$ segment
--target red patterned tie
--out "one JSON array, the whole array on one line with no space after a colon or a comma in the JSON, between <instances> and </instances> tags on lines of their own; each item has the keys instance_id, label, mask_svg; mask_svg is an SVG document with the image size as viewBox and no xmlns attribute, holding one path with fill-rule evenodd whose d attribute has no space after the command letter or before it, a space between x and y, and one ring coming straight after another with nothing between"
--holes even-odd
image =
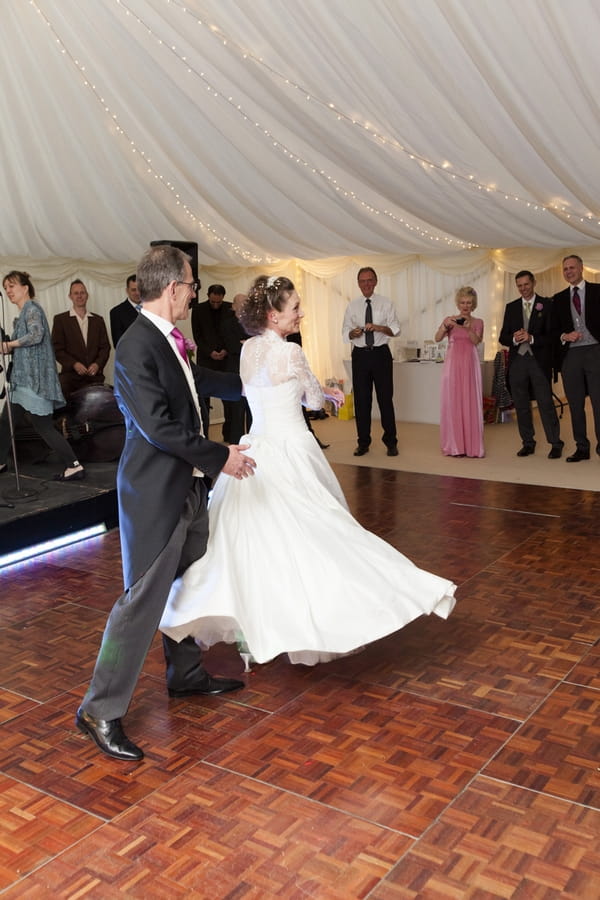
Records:
<instances>
[{"instance_id":1,"label":"red patterned tie","mask_svg":"<svg viewBox=\"0 0 600 900\"><path fill-rule=\"evenodd\" d=\"M573 305L578 315L581 315L581 299L578 292L578 285L573 287L572 299Z\"/></svg>"},{"instance_id":2,"label":"red patterned tie","mask_svg":"<svg viewBox=\"0 0 600 900\"><path fill-rule=\"evenodd\" d=\"M171 334L176 342L177 348L181 356L188 366L189 365L188 360L184 335L176 327L172 329Z\"/></svg>"}]
</instances>

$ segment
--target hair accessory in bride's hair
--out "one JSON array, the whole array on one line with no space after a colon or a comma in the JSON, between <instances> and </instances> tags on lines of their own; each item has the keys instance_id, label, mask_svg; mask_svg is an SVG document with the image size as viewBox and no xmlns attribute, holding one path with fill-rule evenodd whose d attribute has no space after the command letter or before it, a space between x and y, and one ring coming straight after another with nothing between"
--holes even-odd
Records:
<instances>
[{"instance_id":1,"label":"hair accessory in bride's hair","mask_svg":"<svg viewBox=\"0 0 600 900\"><path fill-rule=\"evenodd\" d=\"M266 288L270 288L274 287L279 277L277 276L269 276L267 279L266 284Z\"/></svg>"}]
</instances>

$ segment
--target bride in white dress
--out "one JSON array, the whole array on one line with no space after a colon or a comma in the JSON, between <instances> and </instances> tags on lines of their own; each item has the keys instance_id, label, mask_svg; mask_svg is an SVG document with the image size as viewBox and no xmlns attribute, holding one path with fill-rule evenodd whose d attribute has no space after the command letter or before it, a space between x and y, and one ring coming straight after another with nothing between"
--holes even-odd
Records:
<instances>
[{"instance_id":1,"label":"bride in white dress","mask_svg":"<svg viewBox=\"0 0 600 900\"><path fill-rule=\"evenodd\" d=\"M191 634L204 648L219 641L244 642L252 658L261 664L287 651L291 662L314 664L350 652L399 629L421 615L435 613L445 619L453 609L455 584L418 568L393 547L366 530L351 515L337 479L305 423L301 407L322 408L324 395L339 405L344 398L339 390L320 387L300 346L284 339L298 330L303 313L293 283L286 278L259 277L251 290L240 317L246 332L256 335L243 344L240 373L253 418L250 433L239 442L249 445L257 464L254 478L239 480L220 474L209 501L210 536L207 551L174 582L159 629L178 642Z\"/></svg>"}]
</instances>

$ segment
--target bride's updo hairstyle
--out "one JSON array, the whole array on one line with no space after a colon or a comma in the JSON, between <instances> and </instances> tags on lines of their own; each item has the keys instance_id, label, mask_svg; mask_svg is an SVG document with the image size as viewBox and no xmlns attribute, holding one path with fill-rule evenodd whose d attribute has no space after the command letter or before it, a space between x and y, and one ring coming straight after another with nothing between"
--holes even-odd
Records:
<instances>
[{"instance_id":1,"label":"bride's updo hairstyle","mask_svg":"<svg viewBox=\"0 0 600 900\"><path fill-rule=\"evenodd\" d=\"M283 276L278 277L261 275L254 282L243 305L240 315L240 321L247 334L254 335L260 334L267 328L269 311L273 309L278 311L282 310L295 288L291 280Z\"/></svg>"}]
</instances>

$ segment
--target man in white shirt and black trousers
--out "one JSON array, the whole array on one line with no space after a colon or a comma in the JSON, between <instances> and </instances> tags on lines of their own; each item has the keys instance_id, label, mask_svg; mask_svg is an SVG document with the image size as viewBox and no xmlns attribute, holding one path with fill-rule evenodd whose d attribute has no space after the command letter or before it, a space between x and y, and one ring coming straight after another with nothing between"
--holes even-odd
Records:
<instances>
[{"instance_id":1,"label":"man in white shirt and black trousers","mask_svg":"<svg viewBox=\"0 0 600 900\"><path fill-rule=\"evenodd\" d=\"M382 440L386 447L388 456L398 456L396 423L393 402L393 360L388 341L400 333L400 327L394 305L390 299L374 293L378 277L373 267L364 267L359 270L357 278L362 296L350 302L345 314L342 331L344 341L352 343L352 379L358 443L353 455L362 456L368 452L371 441L371 425L372 395L374 386L379 407L383 433Z\"/></svg>"}]
</instances>

